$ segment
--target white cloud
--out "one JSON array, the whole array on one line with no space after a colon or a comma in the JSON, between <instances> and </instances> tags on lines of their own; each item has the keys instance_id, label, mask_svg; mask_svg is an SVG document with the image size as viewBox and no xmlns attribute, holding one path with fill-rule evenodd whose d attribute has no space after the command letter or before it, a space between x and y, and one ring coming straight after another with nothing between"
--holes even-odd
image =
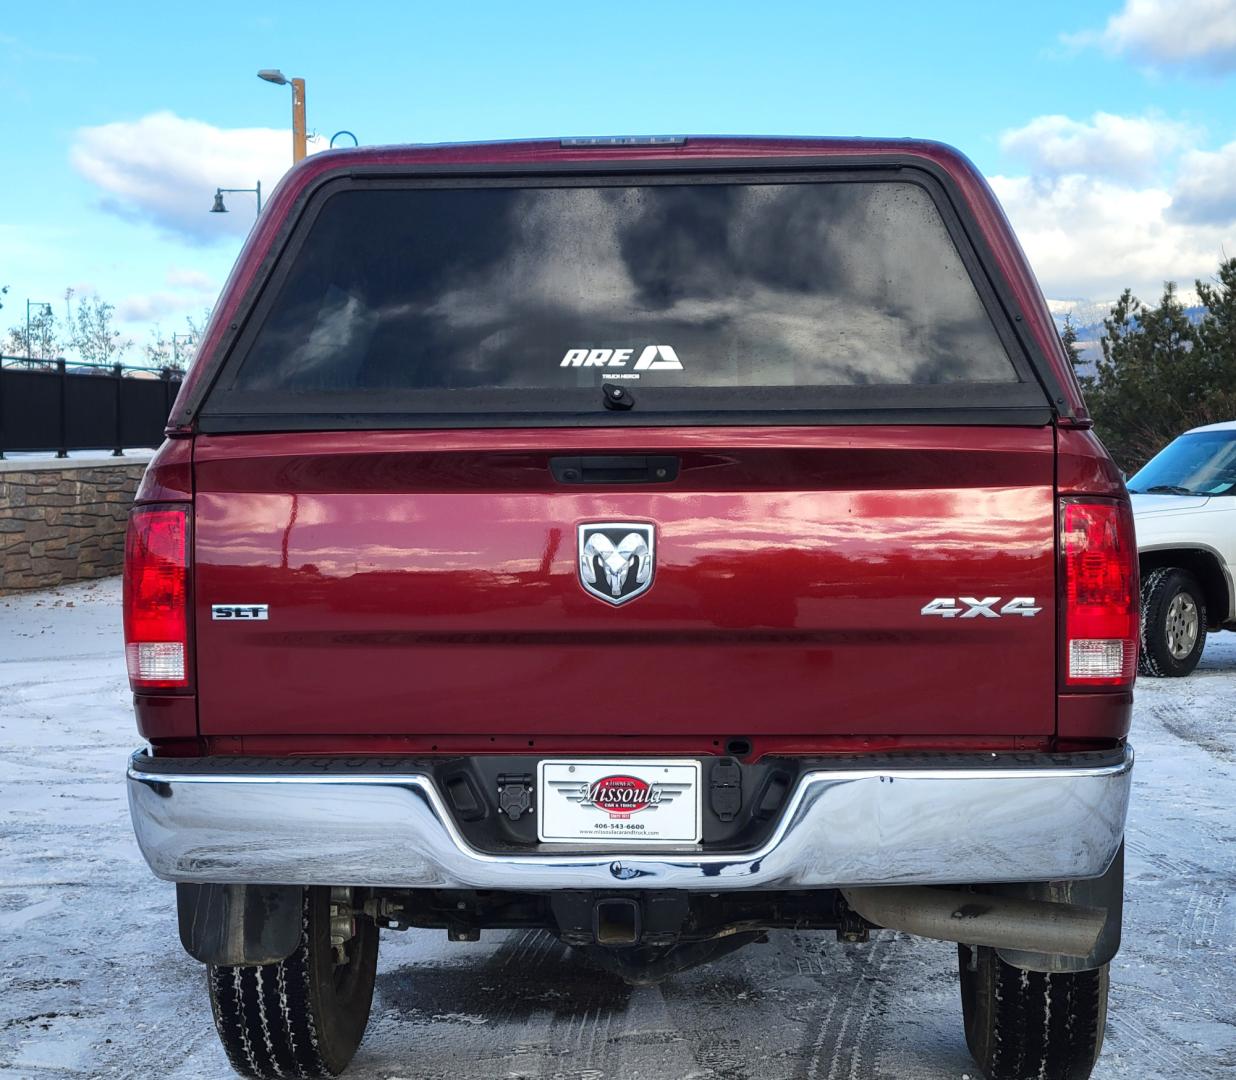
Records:
<instances>
[{"instance_id":1,"label":"white cloud","mask_svg":"<svg viewBox=\"0 0 1236 1080\"><path fill-rule=\"evenodd\" d=\"M1158 116L1126 117L1097 112L1088 122L1057 115L1038 117L1000 137L1005 152L1028 163L1028 175L1003 175L990 178L1048 296L1059 298L1096 298L1116 296L1127 286L1144 299L1158 299L1164 280L1178 281L1183 295L1197 278L1210 279L1226 251L1236 248L1236 142L1213 152L1196 149L1197 130Z\"/></svg>"},{"instance_id":2,"label":"white cloud","mask_svg":"<svg viewBox=\"0 0 1236 1080\"><path fill-rule=\"evenodd\" d=\"M1063 115L1045 115L1033 119L1022 127L1005 131L1000 138L1000 146L1009 155L1026 163L1033 174L1055 176L1078 173L1100 176L1139 178L1149 176L1173 154L1187 145L1194 134L1187 125L1156 116L1126 117L1097 111L1088 122L1075 120Z\"/></svg>"},{"instance_id":3,"label":"white cloud","mask_svg":"<svg viewBox=\"0 0 1236 1080\"><path fill-rule=\"evenodd\" d=\"M1172 220L1173 195L1167 186L1136 186L1078 174L1057 178L991 177L991 183L1006 210L1047 295L1057 297L1110 297L1129 286L1143 299L1157 299L1165 280L1175 280L1188 289L1196 278L1210 279L1225 251L1236 249L1236 226L1224 230Z\"/></svg>"},{"instance_id":4,"label":"white cloud","mask_svg":"<svg viewBox=\"0 0 1236 1080\"><path fill-rule=\"evenodd\" d=\"M1220 72L1236 69L1236 0L1126 0L1123 8L1109 18L1103 30L1064 36L1072 44L1097 44L1111 53L1128 55L1155 66L1201 66Z\"/></svg>"},{"instance_id":5,"label":"white cloud","mask_svg":"<svg viewBox=\"0 0 1236 1080\"><path fill-rule=\"evenodd\" d=\"M1185 154L1181 159L1178 182L1171 212L1172 219L1184 223L1200 225L1231 225L1236 219L1236 142L1232 142L1213 152L1195 150Z\"/></svg>"},{"instance_id":6,"label":"white cloud","mask_svg":"<svg viewBox=\"0 0 1236 1080\"><path fill-rule=\"evenodd\" d=\"M255 220L253 195L235 195L228 198L229 214L209 214L216 187L250 188L260 179L264 195L270 193L290 163L290 134L285 130L266 128L220 128L204 122L180 117L169 111L159 111L135 121L122 121L78 130L70 153L73 166L104 193L103 207L124 217L150 221L197 243L245 233Z\"/></svg>"}]
</instances>

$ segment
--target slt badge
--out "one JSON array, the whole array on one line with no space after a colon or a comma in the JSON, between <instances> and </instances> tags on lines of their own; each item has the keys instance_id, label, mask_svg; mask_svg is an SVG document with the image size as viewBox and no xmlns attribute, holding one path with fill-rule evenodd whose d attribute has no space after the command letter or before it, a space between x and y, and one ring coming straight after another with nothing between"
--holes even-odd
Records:
<instances>
[{"instance_id":1,"label":"slt badge","mask_svg":"<svg viewBox=\"0 0 1236 1080\"><path fill-rule=\"evenodd\" d=\"M615 606L631 600L647 591L652 582L655 551L655 526L651 524L606 522L579 524L578 529L578 565L581 584L588 593Z\"/></svg>"}]
</instances>

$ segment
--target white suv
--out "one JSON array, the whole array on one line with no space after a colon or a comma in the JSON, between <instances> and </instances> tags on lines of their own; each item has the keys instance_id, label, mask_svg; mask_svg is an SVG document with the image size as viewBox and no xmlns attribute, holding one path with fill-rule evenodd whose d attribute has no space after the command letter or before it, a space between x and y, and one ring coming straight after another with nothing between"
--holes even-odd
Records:
<instances>
[{"instance_id":1,"label":"white suv","mask_svg":"<svg viewBox=\"0 0 1236 1080\"><path fill-rule=\"evenodd\" d=\"M1236 630L1236 421L1195 428L1178 437L1128 480L1135 517L1142 581L1142 645L1140 671L1151 676L1187 676L1196 666L1204 649L1206 631Z\"/></svg>"}]
</instances>

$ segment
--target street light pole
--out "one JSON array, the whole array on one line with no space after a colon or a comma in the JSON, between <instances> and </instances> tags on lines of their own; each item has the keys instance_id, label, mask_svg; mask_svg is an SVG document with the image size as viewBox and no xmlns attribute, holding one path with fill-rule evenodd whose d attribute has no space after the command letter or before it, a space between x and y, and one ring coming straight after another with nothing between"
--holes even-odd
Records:
<instances>
[{"instance_id":1,"label":"street light pole","mask_svg":"<svg viewBox=\"0 0 1236 1080\"><path fill-rule=\"evenodd\" d=\"M31 307L41 308L45 314L50 314L52 310L51 304L46 302L35 302L27 299L26 304L26 348L28 361L32 360L31 316L30 315Z\"/></svg>"},{"instance_id":2,"label":"street light pole","mask_svg":"<svg viewBox=\"0 0 1236 1080\"><path fill-rule=\"evenodd\" d=\"M256 183L254 188L217 188L213 206L209 212L216 213L229 213L222 197L226 193L256 193L256 214L260 217L261 207L261 185L259 179Z\"/></svg>"},{"instance_id":3,"label":"street light pole","mask_svg":"<svg viewBox=\"0 0 1236 1080\"><path fill-rule=\"evenodd\" d=\"M276 85L290 85L292 89L293 120L292 125L293 147L293 161L294 165L303 160L307 153L307 133L305 103L305 80L301 78L288 79L279 69L262 69L257 73L259 78Z\"/></svg>"}]
</instances>

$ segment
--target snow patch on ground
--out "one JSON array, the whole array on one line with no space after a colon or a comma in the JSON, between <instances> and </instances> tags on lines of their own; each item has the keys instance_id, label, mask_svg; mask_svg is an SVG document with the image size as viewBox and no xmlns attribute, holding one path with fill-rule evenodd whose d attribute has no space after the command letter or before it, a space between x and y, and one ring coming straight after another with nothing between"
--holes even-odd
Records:
<instances>
[{"instance_id":1,"label":"snow patch on ground","mask_svg":"<svg viewBox=\"0 0 1236 1080\"><path fill-rule=\"evenodd\" d=\"M656 987L631 988L597 971L542 932L489 932L476 944L449 944L441 933L384 933L372 1022L349 1078L557 1077L572 1080L834 1077L924 1080L977 1076L962 1035L953 947L882 932L866 945L842 945L824 934L786 932ZM122 781L125 758L137 743L120 648L119 582L110 579L0 600L0 1077L231 1077L213 1032L202 969L178 947L173 887L150 876L131 837ZM1138 754L1127 850L1128 892L1123 950L1114 963L1107 1039L1095 1080L1159 1076L1220 1078L1236 1070L1236 634L1211 636L1200 670L1186 680L1143 680L1138 686L1133 738Z\"/></svg>"}]
</instances>

